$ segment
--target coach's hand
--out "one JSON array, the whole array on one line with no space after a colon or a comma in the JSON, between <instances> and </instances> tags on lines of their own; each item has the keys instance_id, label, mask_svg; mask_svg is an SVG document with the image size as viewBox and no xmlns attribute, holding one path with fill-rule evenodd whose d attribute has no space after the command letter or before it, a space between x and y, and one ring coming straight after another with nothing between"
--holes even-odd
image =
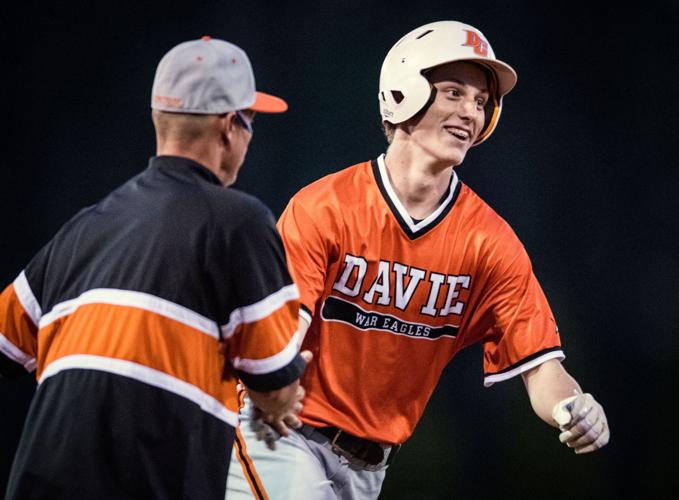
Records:
<instances>
[{"instance_id":1,"label":"coach's hand","mask_svg":"<svg viewBox=\"0 0 679 500\"><path fill-rule=\"evenodd\" d=\"M252 416L252 427L257 434L257 438L265 441L271 449L275 448L275 441L280 435L288 436L291 428L299 428L302 424L298 416L303 408L302 401L305 395L305 391L299 384L299 379L287 386L275 391L259 392L248 389L248 394L255 406ZM302 351L300 355L308 365L313 357L311 351Z\"/></svg>"},{"instance_id":2,"label":"coach's hand","mask_svg":"<svg viewBox=\"0 0 679 500\"><path fill-rule=\"evenodd\" d=\"M556 405L552 414L562 432L559 437L561 442L574 449L576 454L581 454L591 452L603 447L609 442L610 434L606 416L602 407L588 392L565 399Z\"/></svg>"}]
</instances>

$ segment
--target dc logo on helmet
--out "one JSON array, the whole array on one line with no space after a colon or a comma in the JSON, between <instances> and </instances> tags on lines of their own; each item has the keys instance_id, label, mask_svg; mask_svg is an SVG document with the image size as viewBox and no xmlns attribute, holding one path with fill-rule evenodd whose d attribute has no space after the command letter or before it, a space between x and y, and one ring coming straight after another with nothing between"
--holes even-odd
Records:
<instances>
[{"instance_id":1,"label":"dc logo on helmet","mask_svg":"<svg viewBox=\"0 0 679 500\"><path fill-rule=\"evenodd\" d=\"M467 38L466 42L463 46L473 47L476 54L484 57L488 57L488 50L489 44L477 33L473 31L469 30L464 30L467 34Z\"/></svg>"}]
</instances>

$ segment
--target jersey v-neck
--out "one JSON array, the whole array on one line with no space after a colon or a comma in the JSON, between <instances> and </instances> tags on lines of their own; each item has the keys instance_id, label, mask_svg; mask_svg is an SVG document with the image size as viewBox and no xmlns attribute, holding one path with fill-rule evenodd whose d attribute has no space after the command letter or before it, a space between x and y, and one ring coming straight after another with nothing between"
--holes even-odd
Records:
<instances>
[{"instance_id":1,"label":"jersey v-neck","mask_svg":"<svg viewBox=\"0 0 679 500\"><path fill-rule=\"evenodd\" d=\"M406 235L411 239L415 239L427 233L439 224L452 209L459 194L461 183L458 178L456 172L453 170L450 184L443 199L437 209L424 219L417 221L411 217L397 196L389 179L384 158L384 153L375 160L372 160L371 164L375 180L384 199L396 220Z\"/></svg>"}]
</instances>

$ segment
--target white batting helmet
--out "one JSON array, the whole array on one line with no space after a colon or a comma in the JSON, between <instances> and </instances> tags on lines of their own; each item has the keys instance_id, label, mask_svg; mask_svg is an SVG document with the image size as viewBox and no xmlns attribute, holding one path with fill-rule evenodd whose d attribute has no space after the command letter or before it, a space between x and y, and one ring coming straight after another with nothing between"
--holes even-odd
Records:
<instances>
[{"instance_id":1,"label":"white batting helmet","mask_svg":"<svg viewBox=\"0 0 679 500\"><path fill-rule=\"evenodd\" d=\"M433 87L424 74L426 70L436 66L456 61L473 61L487 68L492 76L491 89L491 97L486 108L485 124L474 145L480 144L492 133L499 119L502 107L502 98L515 86L517 79L515 71L507 64L497 59L490 45L480 31L469 25L455 21L440 21L421 26L402 37L389 51L383 63L380 76L379 97L382 120L394 124L402 123L415 115L426 106L430 99Z\"/></svg>"}]
</instances>

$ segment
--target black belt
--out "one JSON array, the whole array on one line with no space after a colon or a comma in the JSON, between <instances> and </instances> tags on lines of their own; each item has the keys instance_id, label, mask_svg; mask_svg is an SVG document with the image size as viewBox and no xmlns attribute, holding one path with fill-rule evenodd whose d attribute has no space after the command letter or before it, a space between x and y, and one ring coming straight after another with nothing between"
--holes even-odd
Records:
<instances>
[{"instance_id":1,"label":"black belt","mask_svg":"<svg viewBox=\"0 0 679 500\"><path fill-rule=\"evenodd\" d=\"M360 460L364 461L368 464L375 465L382 463L384 459L384 447L388 446L349 434L342 430L335 427L315 427L314 430L328 438L332 447L343 451ZM389 465L393 460L401 445L392 445L385 465Z\"/></svg>"}]
</instances>

